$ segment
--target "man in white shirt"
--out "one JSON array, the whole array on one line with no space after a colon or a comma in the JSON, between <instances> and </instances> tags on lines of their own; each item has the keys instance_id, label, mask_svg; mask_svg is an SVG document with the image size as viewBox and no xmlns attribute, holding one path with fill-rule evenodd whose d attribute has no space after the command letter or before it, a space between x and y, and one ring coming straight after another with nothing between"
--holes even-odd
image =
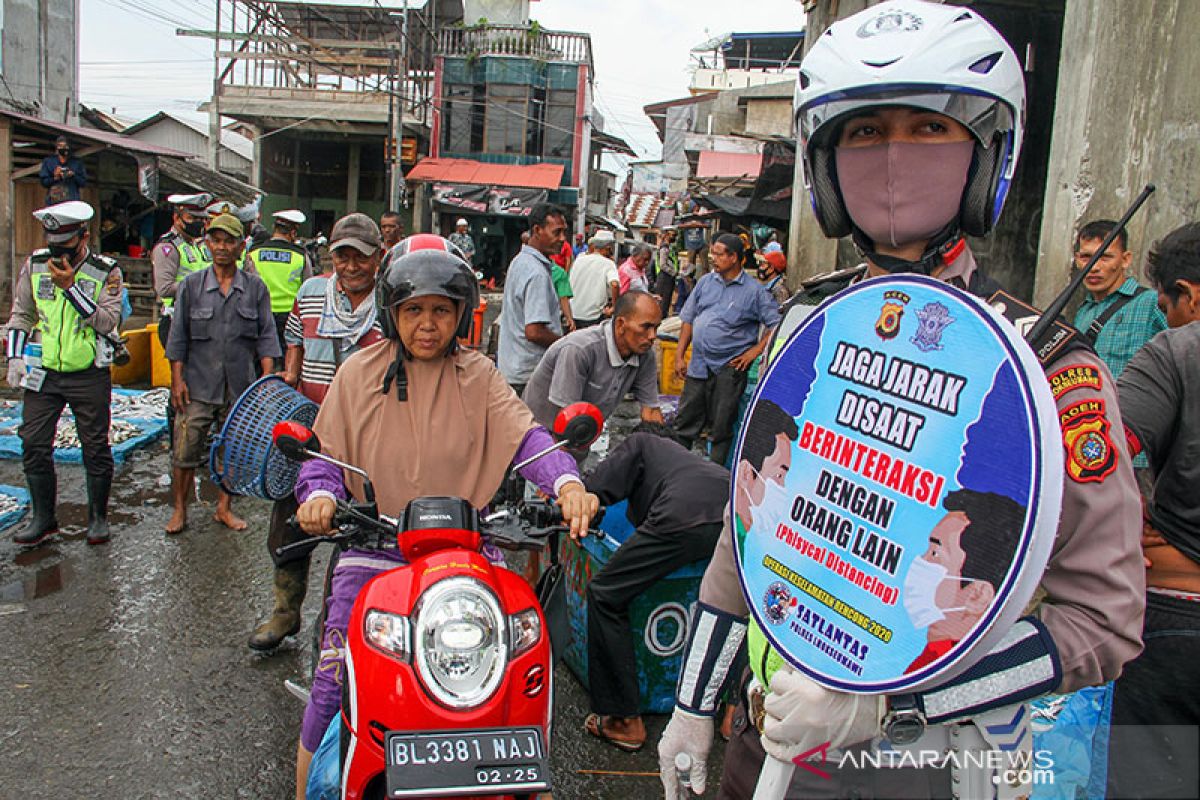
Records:
<instances>
[{"instance_id":1,"label":"man in white shirt","mask_svg":"<svg viewBox=\"0 0 1200 800\"><path fill-rule=\"evenodd\" d=\"M615 239L611 231L599 230L589 241L588 252L576 259L569 274L573 296L570 301L572 314L578 330L595 325L611 314L619 291L619 277L616 265L612 258L615 246Z\"/></svg>"}]
</instances>

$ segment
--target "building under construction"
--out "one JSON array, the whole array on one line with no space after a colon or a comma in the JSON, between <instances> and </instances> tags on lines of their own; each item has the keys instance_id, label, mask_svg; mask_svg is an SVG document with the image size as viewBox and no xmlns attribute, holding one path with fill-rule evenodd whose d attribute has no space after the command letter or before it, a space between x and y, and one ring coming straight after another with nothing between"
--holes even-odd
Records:
<instances>
[{"instance_id":1,"label":"building under construction","mask_svg":"<svg viewBox=\"0 0 1200 800\"><path fill-rule=\"evenodd\" d=\"M310 217L312 234L329 231L336 219L349 211L362 211L376 217L387 208L398 205L403 183L392 176L403 164L406 169L428 150L432 103L435 29L462 20L462 0L430 0L414 11L402 0L361 1L357 4L254 0L219 0L216 18L224 23L224 29L179 31L181 35L206 37L214 41L215 60L214 91L208 110L213 123L225 116L246 124L255 144L255 173L250 181L264 191L263 216L281 208L298 207Z\"/></svg>"}]
</instances>

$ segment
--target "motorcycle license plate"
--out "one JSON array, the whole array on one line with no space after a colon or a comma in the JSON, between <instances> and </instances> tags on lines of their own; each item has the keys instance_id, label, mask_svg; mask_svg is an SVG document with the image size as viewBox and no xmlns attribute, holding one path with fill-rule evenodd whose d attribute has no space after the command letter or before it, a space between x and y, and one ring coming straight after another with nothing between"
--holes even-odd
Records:
<instances>
[{"instance_id":1,"label":"motorcycle license plate","mask_svg":"<svg viewBox=\"0 0 1200 800\"><path fill-rule=\"evenodd\" d=\"M541 729L531 727L413 733L389 732L386 738L386 775L389 797L428 797L432 791L467 795L512 792L539 792L551 790L550 775Z\"/></svg>"}]
</instances>

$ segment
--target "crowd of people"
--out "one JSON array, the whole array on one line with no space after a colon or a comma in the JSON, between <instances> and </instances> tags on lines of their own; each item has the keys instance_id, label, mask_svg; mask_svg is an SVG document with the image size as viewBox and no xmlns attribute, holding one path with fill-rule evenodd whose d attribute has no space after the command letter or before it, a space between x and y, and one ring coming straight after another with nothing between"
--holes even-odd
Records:
<instances>
[{"instance_id":1,"label":"crowd of people","mask_svg":"<svg viewBox=\"0 0 1200 800\"><path fill-rule=\"evenodd\" d=\"M929 18L917 46L899 30L878 31L872 47L895 49L895 76L886 83L854 66L856 17L834 25L803 60L813 87L797 94L798 155L814 179L813 211L827 236L851 236L864 257L862 265L789 287L783 246L725 232L710 240L703 264L667 230L654 245L635 241L618 265L618 239L606 229L571 234L569 215L551 204L533 208L520 250L507 267L495 362L458 342L468 334L480 292L466 219L446 239L427 233L403 238L398 214L343 216L328 239L332 268L325 273L296 242L306 216L294 209L274 213L270 238L251 244L243 221L208 194L172 196L173 225L152 250L154 286L163 310L158 330L171 366L171 443L174 507L164 531L177 536L188 526L188 498L208 433L257 376L275 373L321 407L314 428L331 453L391 479L380 485L379 510L395 516L416 496L450 494L483 508L513 465L546 448L557 411L577 401L593 402L607 418L628 397L640 408L640 427L584 474L585 454L557 453L522 467L519 474L561 505L572 536L584 536L600 505L626 501L635 532L587 586L590 715L583 722L588 733L627 752L645 746L628 610L636 596L683 564L710 558L691 623L675 711L658 745L665 791L676 796L675 755L691 756L691 787L702 793L719 702L731 685L735 711L719 796L747 798L767 754L789 762L814 745L851 749L901 730L959 729L990 709L1115 680L1113 715L1131 746L1113 749L1108 785L1123 796L1168 796L1173 763L1196 758L1184 745L1144 733L1154 725L1196 725L1200 717L1183 664L1200 628L1200 508L1196 491L1200 409L1200 223L1172 230L1150 249L1146 287L1137 282L1128 235L1103 218L1081 225L1073 242L1078 267L1090 266L1070 343L1042 361L1066 427L1068 406L1087 400L1100 443L1116 452L1102 471L1071 470L1084 457L1068 450L1056 544L1035 604L987 658L942 685L909 695L861 698L820 686L774 651L752 620L737 575L732 546L789 470L797 420L769 402L744 423L762 434L740 452L733 498L729 468L748 377L817 302L852 284L889 274L920 273L986 299L999 287L977 264L965 236L985 236L998 220L1019 150L1025 94L1016 56L991 26L969 10L901 0L908 13ZM89 545L108 542L107 504L114 467L108 441L111 360L122 289L121 269L89 247L90 206L69 195L34 213L45 229L47 248L33 253L20 272L7 331L8 383L25 391L21 440L33 515L14 540L33 547L57 531L53 431L64 406L76 414L87 476ZM307 552L279 560L276 548L330 532L336 499L361 495L362 485L323 461L308 461L292 496L274 503L268 540L274 563L274 606L248 646L267 652L299 630L309 567ZM321 652L298 746L297 787L302 796L308 765L340 702L345 631L352 602L365 582L400 559L351 550L334 569L322 621ZM950 796L954 769L862 769L795 775L788 796ZM680 322L672 372L684 382L673 422L664 416L654 344L661 324L674 310ZM918 45L924 59L989 62L927 92L904 70ZM959 535L998 511L963 490L943 501ZM43 182L82 185L86 175L62 147L43 164ZM234 531L247 527L222 491L214 519ZM40 364L26 365L26 345L37 330L42 344ZM743 647L750 653L744 675L729 655Z\"/></svg>"}]
</instances>

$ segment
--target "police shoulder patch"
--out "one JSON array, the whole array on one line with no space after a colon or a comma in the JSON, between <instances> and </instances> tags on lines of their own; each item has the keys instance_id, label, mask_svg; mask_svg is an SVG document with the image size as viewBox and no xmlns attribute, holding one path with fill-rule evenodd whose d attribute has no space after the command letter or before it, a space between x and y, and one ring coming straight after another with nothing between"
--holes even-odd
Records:
<instances>
[{"instance_id":1,"label":"police shoulder patch","mask_svg":"<svg viewBox=\"0 0 1200 800\"><path fill-rule=\"evenodd\" d=\"M1095 366L1087 364L1075 364L1061 369L1049 375L1048 379L1054 396L1056 400L1069 392L1082 388L1100 389L1102 384L1100 372Z\"/></svg>"},{"instance_id":2,"label":"police shoulder patch","mask_svg":"<svg viewBox=\"0 0 1200 800\"><path fill-rule=\"evenodd\" d=\"M1110 424L1106 417L1104 400L1094 399L1075 403L1061 410L1060 415L1066 459L1065 466L1068 474L1075 482L1102 482L1116 469L1118 456L1110 432Z\"/></svg>"}]
</instances>

